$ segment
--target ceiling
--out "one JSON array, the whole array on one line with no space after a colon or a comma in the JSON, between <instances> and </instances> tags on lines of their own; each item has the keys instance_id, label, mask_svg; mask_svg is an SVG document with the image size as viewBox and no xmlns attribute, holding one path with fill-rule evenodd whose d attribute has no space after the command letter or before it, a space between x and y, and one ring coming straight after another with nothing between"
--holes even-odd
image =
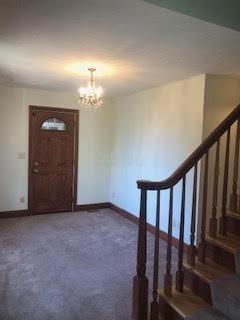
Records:
<instances>
[{"instance_id":1,"label":"ceiling","mask_svg":"<svg viewBox=\"0 0 240 320\"><path fill-rule=\"evenodd\" d=\"M139 0L51 0L47 1L31 0L0 0L0 84L69 92L75 92L79 86L84 85L88 78L87 67L92 66L97 67L96 82L103 86L107 96L120 96L203 73L226 74L231 75L240 74L240 32L225 28Z\"/></svg>"},{"instance_id":2,"label":"ceiling","mask_svg":"<svg viewBox=\"0 0 240 320\"><path fill-rule=\"evenodd\" d=\"M240 0L180 0L144 0L147 2L153 3L162 7L178 12L212 23L229 28L240 31Z\"/></svg>"}]
</instances>

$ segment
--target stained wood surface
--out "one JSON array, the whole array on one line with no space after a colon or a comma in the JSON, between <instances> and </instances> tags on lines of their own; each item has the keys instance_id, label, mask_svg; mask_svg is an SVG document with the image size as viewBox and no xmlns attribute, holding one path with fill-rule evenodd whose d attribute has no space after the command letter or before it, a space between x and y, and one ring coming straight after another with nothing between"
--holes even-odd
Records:
<instances>
[{"instance_id":1,"label":"stained wood surface","mask_svg":"<svg viewBox=\"0 0 240 320\"><path fill-rule=\"evenodd\" d=\"M213 238L209 236L206 237L206 240L212 244L217 246L231 253L236 253L234 252L238 249L240 249L240 238L228 235L229 236L218 236L218 238Z\"/></svg>"},{"instance_id":2,"label":"stained wood surface","mask_svg":"<svg viewBox=\"0 0 240 320\"><path fill-rule=\"evenodd\" d=\"M77 175L75 164L76 154L75 141L77 113L66 110L36 107L30 107L30 133L29 172L29 198L30 212L34 214L39 213L45 213L67 211L73 211L75 188L74 180L76 180L75 174ZM52 130L42 130L41 126L48 118L57 118L64 122L66 126L66 130L62 131Z\"/></svg>"},{"instance_id":3,"label":"stained wood surface","mask_svg":"<svg viewBox=\"0 0 240 320\"><path fill-rule=\"evenodd\" d=\"M200 278L205 281L210 283L229 274L231 274L231 271L230 271L218 264L209 259L206 259L206 263L196 262L196 263L195 267L192 266L185 260L183 264L186 269L194 273Z\"/></svg>"},{"instance_id":4,"label":"stained wood surface","mask_svg":"<svg viewBox=\"0 0 240 320\"><path fill-rule=\"evenodd\" d=\"M228 211L226 215L235 219L240 220L240 213L239 212L229 211ZM240 232L239 235L240 237Z\"/></svg>"},{"instance_id":5,"label":"stained wood surface","mask_svg":"<svg viewBox=\"0 0 240 320\"><path fill-rule=\"evenodd\" d=\"M173 286L172 292L172 296L170 297L164 294L164 292L161 288L159 291L160 298L164 299L166 303L170 306L180 315L184 318L190 315L194 312L205 308L209 306L205 301L196 295L190 290L188 288L184 287L184 293L178 293Z\"/></svg>"}]
</instances>

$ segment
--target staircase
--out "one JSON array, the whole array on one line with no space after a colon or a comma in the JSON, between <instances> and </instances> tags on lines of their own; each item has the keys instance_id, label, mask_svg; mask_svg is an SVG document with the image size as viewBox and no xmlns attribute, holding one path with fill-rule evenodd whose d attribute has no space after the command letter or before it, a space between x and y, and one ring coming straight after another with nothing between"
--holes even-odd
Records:
<instances>
[{"instance_id":1,"label":"staircase","mask_svg":"<svg viewBox=\"0 0 240 320\"><path fill-rule=\"evenodd\" d=\"M168 179L161 181L138 181L138 187L141 191L137 261L137 273L133 280L133 299L132 320L185 320L240 320L240 198L238 194L239 168L240 116L240 104ZM148 279L146 275L147 253L147 234L146 225L149 207L147 195L152 192L156 194L156 213L154 262L153 279ZM173 275L171 264L172 260L173 216L176 205L174 197L179 190L179 183L181 187L181 198L179 206L180 223L178 253L178 271ZM165 270L159 270L160 231L160 214L168 214L168 234ZM168 212L163 212L162 201L166 201L166 197L160 196L169 191ZM159 275L162 271L164 275L164 287L159 289ZM190 219L190 232L186 228L186 219ZM191 199L191 213L186 199ZM188 239L188 250L184 241L187 237ZM153 296L150 303L149 296Z\"/></svg>"}]
</instances>

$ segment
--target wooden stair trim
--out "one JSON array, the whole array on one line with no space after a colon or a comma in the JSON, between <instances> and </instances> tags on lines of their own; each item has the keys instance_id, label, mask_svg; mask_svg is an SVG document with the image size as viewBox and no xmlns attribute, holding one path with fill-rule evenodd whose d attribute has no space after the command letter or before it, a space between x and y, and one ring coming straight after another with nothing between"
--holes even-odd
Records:
<instances>
[{"instance_id":1,"label":"wooden stair trim","mask_svg":"<svg viewBox=\"0 0 240 320\"><path fill-rule=\"evenodd\" d=\"M232 253L215 245L210 242L206 241L206 256L210 259L214 261L214 262L223 266L227 269L231 270L233 272L237 271L236 270L236 266L235 255Z\"/></svg>"},{"instance_id":2,"label":"wooden stair trim","mask_svg":"<svg viewBox=\"0 0 240 320\"><path fill-rule=\"evenodd\" d=\"M206 302L201 298L195 294L189 289L185 287L184 288L184 292L180 293L176 291L175 287L173 287L172 292L172 297L169 297L164 294L164 290L159 288L158 292L161 299L162 298L166 304L167 304L178 314L183 318L185 318L195 312L202 309L209 307L209 304Z\"/></svg>"},{"instance_id":3,"label":"wooden stair trim","mask_svg":"<svg viewBox=\"0 0 240 320\"><path fill-rule=\"evenodd\" d=\"M207 282L202 279L197 275L191 271L183 267L184 275L184 285L192 291L198 296L202 298L204 300L209 304L211 305L212 304L211 285Z\"/></svg>"},{"instance_id":4,"label":"wooden stair trim","mask_svg":"<svg viewBox=\"0 0 240 320\"><path fill-rule=\"evenodd\" d=\"M229 234L231 236L239 236L240 234L240 213L231 211L229 211L226 216L225 222L226 224L226 228L227 234Z\"/></svg>"},{"instance_id":5,"label":"wooden stair trim","mask_svg":"<svg viewBox=\"0 0 240 320\"><path fill-rule=\"evenodd\" d=\"M235 219L240 220L240 212L236 212L228 210L227 215L227 217L230 217Z\"/></svg>"},{"instance_id":6,"label":"wooden stair trim","mask_svg":"<svg viewBox=\"0 0 240 320\"><path fill-rule=\"evenodd\" d=\"M206 236L206 241L215 246L219 247L224 250L230 253L235 254L235 253L239 248L240 250L240 238L239 238L229 235L224 237L220 236L218 238L214 238L209 236Z\"/></svg>"},{"instance_id":7,"label":"wooden stair trim","mask_svg":"<svg viewBox=\"0 0 240 320\"><path fill-rule=\"evenodd\" d=\"M202 280L210 284L216 280L221 278L232 273L231 271L225 268L219 264L209 259L206 259L206 263L196 262L196 263L195 267L191 266L186 260L184 260L183 265L189 272L193 273ZM208 274L209 271L209 276Z\"/></svg>"}]
</instances>

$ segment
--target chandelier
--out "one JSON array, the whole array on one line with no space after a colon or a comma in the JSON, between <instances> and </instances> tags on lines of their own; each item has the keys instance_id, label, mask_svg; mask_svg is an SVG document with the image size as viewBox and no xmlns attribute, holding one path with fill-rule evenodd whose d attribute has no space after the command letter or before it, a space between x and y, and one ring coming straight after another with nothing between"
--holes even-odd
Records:
<instances>
[{"instance_id":1,"label":"chandelier","mask_svg":"<svg viewBox=\"0 0 240 320\"><path fill-rule=\"evenodd\" d=\"M90 80L88 83L87 87L80 87L78 91L79 93L79 103L88 109L92 109L94 110L101 106L103 100L101 96L103 92L102 86L96 87L95 83L93 79L93 73L97 70L94 68L88 68L88 70L91 74Z\"/></svg>"}]
</instances>

